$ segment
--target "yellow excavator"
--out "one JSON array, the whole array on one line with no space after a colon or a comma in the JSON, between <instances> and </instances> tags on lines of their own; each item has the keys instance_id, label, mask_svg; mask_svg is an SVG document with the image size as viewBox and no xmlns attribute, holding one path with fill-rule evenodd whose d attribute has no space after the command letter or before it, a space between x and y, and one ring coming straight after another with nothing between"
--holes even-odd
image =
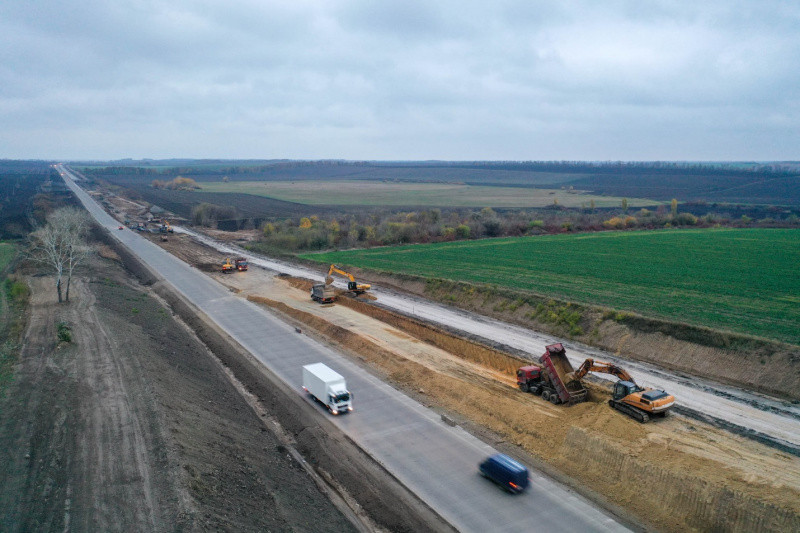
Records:
<instances>
[{"instance_id":1,"label":"yellow excavator","mask_svg":"<svg viewBox=\"0 0 800 533\"><path fill-rule=\"evenodd\" d=\"M333 281L332 274L337 273L348 278L348 290L357 295L363 294L371 288L371 285L367 284L361 284L356 282L354 277L349 273L340 268L336 264L331 264L326 279L326 284L330 285Z\"/></svg>"},{"instance_id":2,"label":"yellow excavator","mask_svg":"<svg viewBox=\"0 0 800 533\"><path fill-rule=\"evenodd\" d=\"M673 396L663 391L650 388L643 388L637 385L632 376L622 368L612 363L603 362L588 358L574 373L574 378L579 380L589 372L612 374L620 379L615 383L609 405L644 424L654 416L664 417L674 405L675 400Z\"/></svg>"}]
</instances>

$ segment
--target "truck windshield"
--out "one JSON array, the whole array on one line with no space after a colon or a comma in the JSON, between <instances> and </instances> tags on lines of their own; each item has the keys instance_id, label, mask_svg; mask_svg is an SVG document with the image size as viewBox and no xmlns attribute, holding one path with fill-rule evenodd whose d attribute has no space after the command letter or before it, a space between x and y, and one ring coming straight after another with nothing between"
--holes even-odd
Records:
<instances>
[{"instance_id":1,"label":"truck windshield","mask_svg":"<svg viewBox=\"0 0 800 533\"><path fill-rule=\"evenodd\" d=\"M350 399L350 395L348 392L344 392L336 395L331 395L334 401L334 403L339 403L348 401Z\"/></svg>"}]
</instances>

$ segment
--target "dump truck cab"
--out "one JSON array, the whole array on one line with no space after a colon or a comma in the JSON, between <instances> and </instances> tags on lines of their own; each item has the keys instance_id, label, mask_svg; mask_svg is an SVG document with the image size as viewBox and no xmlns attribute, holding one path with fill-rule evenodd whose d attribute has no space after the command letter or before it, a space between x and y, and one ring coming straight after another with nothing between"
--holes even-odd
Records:
<instances>
[{"instance_id":1,"label":"dump truck cab","mask_svg":"<svg viewBox=\"0 0 800 533\"><path fill-rule=\"evenodd\" d=\"M524 392L530 392L542 383L541 367L532 365L522 367L517 370L517 381L518 387Z\"/></svg>"}]
</instances>

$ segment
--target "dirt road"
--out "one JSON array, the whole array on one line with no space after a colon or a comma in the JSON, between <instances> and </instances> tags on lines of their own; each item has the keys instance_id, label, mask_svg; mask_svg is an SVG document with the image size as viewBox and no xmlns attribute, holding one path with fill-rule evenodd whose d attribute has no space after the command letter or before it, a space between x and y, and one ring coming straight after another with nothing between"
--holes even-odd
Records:
<instances>
[{"instance_id":1,"label":"dirt road","mask_svg":"<svg viewBox=\"0 0 800 533\"><path fill-rule=\"evenodd\" d=\"M180 530L283 531L355 531L354 526L337 509L240 394L202 343L148 291L132 282L118 265L100 258L92 265L93 273L74 282L70 304L55 304L51 278L32 277L31 317L16 378L0 407L0 531L153 531ZM56 324L69 324L73 337L72 343L57 342Z\"/></svg>"}]
</instances>

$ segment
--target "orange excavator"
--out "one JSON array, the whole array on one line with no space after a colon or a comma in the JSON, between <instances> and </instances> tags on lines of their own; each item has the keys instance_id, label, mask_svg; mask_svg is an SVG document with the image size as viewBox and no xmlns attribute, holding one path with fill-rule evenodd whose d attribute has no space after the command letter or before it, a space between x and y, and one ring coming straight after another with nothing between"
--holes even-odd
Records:
<instances>
[{"instance_id":1,"label":"orange excavator","mask_svg":"<svg viewBox=\"0 0 800 533\"><path fill-rule=\"evenodd\" d=\"M595 360L588 358L574 373L574 378L579 380L589 372L612 374L620 379L615 383L609 405L644 424L654 416L664 417L674 405L675 398L664 391L650 388L643 388L637 385L632 376L624 369L614 364Z\"/></svg>"},{"instance_id":2,"label":"orange excavator","mask_svg":"<svg viewBox=\"0 0 800 533\"><path fill-rule=\"evenodd\" d=\"M356 282L354 277L349 273L343 270L334 264L331 264L326 278L326 284L329 285L333 282L332 275L333 273L337 273L348 278L348 290L357 295L363 294L371 288L371 285L367 284L361 284Z\"/></svg>"}]
</instances>

